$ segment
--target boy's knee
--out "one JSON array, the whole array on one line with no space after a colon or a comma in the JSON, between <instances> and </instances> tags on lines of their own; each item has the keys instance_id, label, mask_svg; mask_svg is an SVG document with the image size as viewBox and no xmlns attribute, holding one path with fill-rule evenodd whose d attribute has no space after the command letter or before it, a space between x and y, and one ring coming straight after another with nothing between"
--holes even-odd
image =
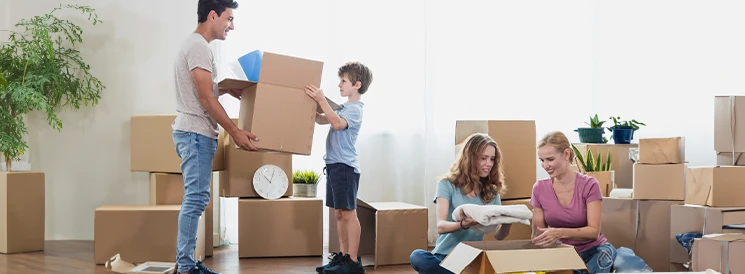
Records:
<instances>
[{"instance_id":1,"label":"boy's knee","mask_svg":"<svg viewBox=\"0 0 745 274\"><path fill-rule=\"evenodd\" d=\"M335 214L337 221L347 221L356 218L356 210L342 209L340 210L335 210Z\"/></svg>"}]
</instances>

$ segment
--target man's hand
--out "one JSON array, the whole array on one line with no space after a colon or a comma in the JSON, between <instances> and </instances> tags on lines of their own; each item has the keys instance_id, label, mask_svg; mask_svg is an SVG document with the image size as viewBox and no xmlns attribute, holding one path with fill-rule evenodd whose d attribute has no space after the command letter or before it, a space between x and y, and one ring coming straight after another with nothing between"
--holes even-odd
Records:
<instances>
[{"instance_id":1,"label":"man's hand","mask_svg":"<svg viewBox=\"0 0 745 274\"><path fill-rule=\"evenodd\" d=\"M251 143L251 140L256 141L260 140L256 137L256 136L249 132L244 130L239 130L231 135L233 138L236 144L241 148L247 150L255 151L259 150Z\"/></svg>"},{"instance_id":2,"label":"man's hand","mask_svg":"<svg viewBox=\"0 0 745 274\"><path fill-rule=\"evenodd\" d=\"M304 89L307 95L317 102L320 102L325 99L324 93L323 93L322 89L319 88L312 85L306 85L305 89Z\"/></svg>"},{"instance_id":3,"label":"man's hand","mask_svg":"<svg viewBox=\"0 0 745 274\"><path fill-rule=\"evenodd\" d=\"M243 92L241 89L227 88L223 87L219 87L219 91L220 95L227 94L225 93L229 94L235 98L239 100L241 99L241 96Z\"/></svg>"}]
</instances>

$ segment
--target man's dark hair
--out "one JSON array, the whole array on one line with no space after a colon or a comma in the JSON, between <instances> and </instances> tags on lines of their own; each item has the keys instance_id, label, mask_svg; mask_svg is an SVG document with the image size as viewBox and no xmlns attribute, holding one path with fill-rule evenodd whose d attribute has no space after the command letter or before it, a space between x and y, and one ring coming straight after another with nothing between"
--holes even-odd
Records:
<instances>
[{"instance_id":1,"label":"man's dark hair","mask_svg":"<svg viewBox=\"0 0 745 274\"><path fill-rule=\"evenodd\" d=\"M361 86L359 90L358 90L360 94L364 94L368 89L373 79L372 73L370 69L362 63L358 62L348 62L339 68L338 72L338 76L341 77L345 76L348 78L352 85L355 85L357 81L361 81Z\"/></svg>"},{"instance_id":2,"label":"man's dark hair","mask_svg":"<svg viewBox=\"0 0 745 274\"><path fill-rule=\"evenodd\" d=\"M227 8L236 9L238 8L238 3L233 0L198 0L198 12L197 10L198 17L198 22L202 23L206 21L210 11L214 10L219 17Z\"/></svg>"}]
</instances>

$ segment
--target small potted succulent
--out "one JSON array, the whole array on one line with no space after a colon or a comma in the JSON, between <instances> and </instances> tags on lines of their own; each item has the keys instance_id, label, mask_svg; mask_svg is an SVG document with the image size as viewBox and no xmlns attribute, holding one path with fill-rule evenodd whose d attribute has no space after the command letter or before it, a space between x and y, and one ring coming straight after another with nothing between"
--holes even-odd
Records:
<instances>
[{"instance_id":1,"label":"small potted succulent","mask_svg":"<svg viewBox=\"0 0 745 274\"><path fill-rule=\"evenodd\" d=\"M600 121L596 113L593 118L591 115L589 123L585 122L589 127L584 127L575 129L575 132L578 132L581 143L607 143L608 140L603 136L605 129L602 125L607 121Z\"/></svg>"},{"instance_id":2,"label":"small potted succulent","mask_svg":"<svg viewBox=\"0 0 745 274\"><path fill-rule=\"evenodd\" d=\"M602 150L596 157L588 146L586 153L582 154L577 147L572 144L570 144L575 154L575 158L579 172L588 176L596 178L601 187L601 191L604 197L608 197L615 183L614 180L614 171L612 168L612 156L609 150L605 160L603 159Z\"/></svg>"},{"instance_id":3,"label":"small potted succulent","mask_svg":"<svg viewBox=\"0 0 745 274\"><path fill-rule=\"evenodd\" d=\"M608 128L609 131L612 132L612 137L615 144L630 144L634 137L634 132L640 128L640 126L647 126L643 123L633 119L629 121L623 121L620 117L616 116L617 117L610 117L614 124L613 126Z\"/></svg>"}]
</instances>

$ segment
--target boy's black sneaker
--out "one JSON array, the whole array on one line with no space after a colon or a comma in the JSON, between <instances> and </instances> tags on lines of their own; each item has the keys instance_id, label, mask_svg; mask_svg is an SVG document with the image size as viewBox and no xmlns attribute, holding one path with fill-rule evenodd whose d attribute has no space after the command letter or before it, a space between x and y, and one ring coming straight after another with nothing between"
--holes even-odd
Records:
<instances>
[{"instance_id":1,"label":"boy's black sneaker","mask_svg":"<svg viewBox=\"0 0 745 274\"><path fill-rule=\"evenodd\" d=\"M361 263L361 259L358 255L357 262L352 261L349 255L345 254L337 265L324 270L323 273L326 274L361 274L365 273L365 270Z\"/></svg>"},{"instance_id":2,"label":"boy's black sneaker","mask_svg":"<svg viewBox=\"0 0 745 274\"><path fill-rule=\"evenodd\" d=\"M197 261L196 268L194 269L197 269L202 272L197 272L195 273L204 274L219 274L221 273L212 270L203 265L201 261ZM192 270L194 270L193 268ZM191 274L191 270L190 273Z\"/></svg>"},{"instance_id":3,"label":"boy's black sneaker","mask_svg":"<svg viewBox=\"0 0 745 274\"><path fill-rule=\"evenodd\" d=\"M327 257L331 260L327 264L322 266L316 267L316 272L319 273L323 273L323 271L329 268L337 265L341 260L343 256L342 252L337 252L339 253L331 253L329 257Z\"/></svg>"}]
</instances>

